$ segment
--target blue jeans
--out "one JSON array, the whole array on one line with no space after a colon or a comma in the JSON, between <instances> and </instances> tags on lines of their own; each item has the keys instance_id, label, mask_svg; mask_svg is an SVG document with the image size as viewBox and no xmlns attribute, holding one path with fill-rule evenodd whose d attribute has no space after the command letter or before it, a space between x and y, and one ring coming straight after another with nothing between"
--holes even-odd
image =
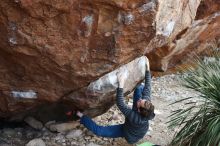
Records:
<instances>
[{"instance_id":1,"label":"blue jeans","mask_svg":"<svg viewBox=\"0 0 220 146\"><path fill-rule=\"evenodd\" d=\"M124 137L123 130L123 124L108 126L101 126L96 124L92 119L87 116L84 115L80 120L80 123L84 125L84 126L95 134L95 135L105 137L113 138ZM138 85L140 86L137 86L134 92L133 99L133 105L132 109L135 110L137 110L137 102L141 97L144 86L142 85Z\"/></svg>"},{"instance_id":2,"label":"blue jeans","mask_svg":"<svg viewBox=\"0 0 220 146\"><path fill-rule=\"evenodd\" d=\"M142 97L142 93L144 88L144 85L141 84L137 86L134 92L133 99L133 103L132 110L137 111L138 110L137 107L137 101Z\"/></svg>"},{"instance_id":3,"label":"blue jeans","mask_svg":"<svg viewBox=\"0 0 220 146\"><path fill-rule=\"evenodd\" d=\"M123 130L123 124L108 126L101 126L96 124L92 119L87 116L84 115L80 120L80 123L84 125L84 126L95 134L95 135L105 137L113 138L124 137Z\"/></svg>"}]
</instances>

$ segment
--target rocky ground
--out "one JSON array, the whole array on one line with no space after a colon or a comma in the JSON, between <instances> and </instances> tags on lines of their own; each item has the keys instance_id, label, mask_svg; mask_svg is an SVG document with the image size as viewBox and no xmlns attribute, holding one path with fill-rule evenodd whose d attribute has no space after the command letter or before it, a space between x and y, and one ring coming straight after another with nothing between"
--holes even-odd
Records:
<instances>
[{"instance_id":1,"label":"rocky ground","mask_svg":"<svg viewBox=\"0 0 220 146\"><path fill-rule=\"evenodd\" d=\"M30 146L45 146L43 145L52 146L96 146L103 145L108 146L112 145L119 146L126 146L128 145L125 140L121 138L113 139L98 137L94 135L81 125L80 124L77 128L68 132L60 133L53 133L45 128L41 130L35 130L32 128L27 126L16 128L4 128L0 130L0 146L21 146L25 145ZM173 130L167 128L168 124L166 123L169 119L168 117L173 110L179 109L184 107L183 103L172 105L168 105L171 103L183 97L196 96L198 95L194 92L185 88L180 85L180 79L184 76L179 74L169 74L171 75L166 75L152 79L152 102L154 103L156 116L150 123L149 131L146 135L138 144L142 142L147 141L164 146L169 144L174 134L178 129L171 129ZM122 115L119 111L116 106L113 106L108 112L94 119L98 123L102 125L110 125L119 123L123 123L124 119ZM128 104L132 106L132 99L128 98Z\"/></svg>"}]
</instances>

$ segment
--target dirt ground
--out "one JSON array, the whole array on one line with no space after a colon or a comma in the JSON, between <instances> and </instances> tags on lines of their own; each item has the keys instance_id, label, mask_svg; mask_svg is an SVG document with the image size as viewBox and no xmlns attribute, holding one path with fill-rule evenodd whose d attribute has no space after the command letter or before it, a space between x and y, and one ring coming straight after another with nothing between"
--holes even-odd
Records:
<instances>
[{"instance_id":1,"label":"dirt ground","mask_svg":"<svg viewBox=\"0 0 220 146\"><path fill-rule=\"evenodd\" d=\"M160 145L165 146L169 145L174 135L178 130L178 128L174 129L169 129L168 127L168 123L166 123L170 120L169 116L172 112L173 111L184 108L184 103L172 104L171 106L170 104L181 98L193 96L197 96L196 92L193 91L182 86L182 82L181 80L184 76L185 75L172 74L170 75L166 75L161 77L153 78L152 81L152 101L155 106L155 112L156 116L155 117L151 122L150 120L150 127L148 132L144 138L136 144L139 144L143 142L148 141L152 143ZM117 140L116 139L117 145L125 146L129 145L125 140L121 139ZM132 100L130 99L128 103L128 104L132 105ZM96 121L99 122L101 118L96 118ZM117 107L116 110L112 110L113 111L117 111ZM103 114L101 117L105 117ZM111 109L110 110L109 112L111 112Z\"/></svg>"},{"instance_id":2,"label":"dirt ground","mask_svg":"<svg viewBox=\"0 0 220 146\"><path fill-rule=\"evenodd\" d=\"M142 143L146 141L163 146L167 146L171 141L176 131L178 131L178 128L174 129L169 129L167 123L169 120L169 115L175 110L182 108L184 108L184 104L182 103L171 105L170 104L175 101L184 97L197 96L195 92L185 88L181 85L180 79L184 76L179 74L169 74L171 75L166 75L152 79L152 101L155 106L155 118L150 122L150 126L149 130L143 139L139 141L136 145ZM41 130L35 130L29 127L19 127L14 129L12 128L5 128L0 130L0 146L23 146L32 140L38 139L37 141L41 140L41 142L48 146L131 146L122 138L114 138L116 139L108 138L104 138L96 136L91 132L86 129L83 125L77 126L77 128L65 133L56 133L50 132L46 127ZM100 125L112 125L122 123L124 122L124 116L121 114L116 105L114 105L109 111L102 115L93 119ZM132 103L131 94L129 99L129 96L127 102L131 107ZM41 146L40 144L37 145Z\"/></svg>"}]
</instances>

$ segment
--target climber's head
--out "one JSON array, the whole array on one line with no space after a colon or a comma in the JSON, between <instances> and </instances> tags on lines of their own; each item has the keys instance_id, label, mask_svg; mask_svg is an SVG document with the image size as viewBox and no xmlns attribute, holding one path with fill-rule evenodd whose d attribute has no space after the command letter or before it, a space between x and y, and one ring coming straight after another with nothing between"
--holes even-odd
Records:
<instances>
[{"instance_id":1,"label":"climber's head","mask_svg":"<svg viewBox=\"0 0 220 146\"><path fill-rule=\"evenodd\" d=\"M151 101L145 99L141 99L137 101L137 106L139 113L140 111L141 116L146 117L150 118L148 119L153 119L155 115L154 112L154 106L151 102Z\"/></svg>"}]
</instances>

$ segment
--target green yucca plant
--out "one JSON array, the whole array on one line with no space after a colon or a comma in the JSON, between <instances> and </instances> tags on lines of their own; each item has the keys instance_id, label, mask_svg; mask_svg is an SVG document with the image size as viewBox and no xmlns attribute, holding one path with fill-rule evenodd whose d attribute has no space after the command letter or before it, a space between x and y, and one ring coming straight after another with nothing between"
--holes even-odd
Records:
<instances>
[{"instance_id":1,"label":"green yucca plant","mask_svg":"<svg viewBox=\"0 0 220 146\"><path fill-rule=\"evenodd\" d=\"M214 61L205 62L204 60L198 58L195 61L196 66L187 69L187 77L183 78L183 85L188 88L192 89L198 92L198 97L194 97L190 97L183 99L181 99L173 104L184 101L186 108L174 111L170 117L169 126L170 128L179 127L180 129L175 135L171 143L172 146L176 145L181 146L220 146L220 60L219 55L214 55ZM197 102L191 102L195 98Z\"/></svg>"}]
</instances>

